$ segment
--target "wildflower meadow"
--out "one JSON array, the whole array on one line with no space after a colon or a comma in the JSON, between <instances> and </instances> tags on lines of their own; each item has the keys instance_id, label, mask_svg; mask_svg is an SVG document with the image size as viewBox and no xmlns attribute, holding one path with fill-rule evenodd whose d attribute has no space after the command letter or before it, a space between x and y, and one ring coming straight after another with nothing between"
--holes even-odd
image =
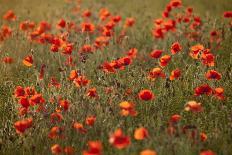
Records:
<instances>
[{"instance_id":1,"label":"wildflower meadow","mask_svg":"<svg viewBox=\"0 0 232 155\"><path fill-rule=\"evenodd\" d=\"M232 4L232 0L84 0L0 0L0 155L45 155L49 154L74 155L232 155Z\"/></svg>"}]
</instances>

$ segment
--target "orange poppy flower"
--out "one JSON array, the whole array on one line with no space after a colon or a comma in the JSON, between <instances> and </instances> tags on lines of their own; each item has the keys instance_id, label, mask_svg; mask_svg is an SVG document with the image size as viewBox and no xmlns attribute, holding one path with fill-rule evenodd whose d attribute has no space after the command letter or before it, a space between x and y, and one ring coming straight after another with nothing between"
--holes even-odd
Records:
<instances>
[{"instance_id":1,"label":"orange poppy flower","mask_svg":"<svg viewBox=\"0 0 232 155\"><path fill-rule=\"evenodd\" d=\"M30 101L30 105L33 105L31 106L40 104L45 103L45 101L43 97L42 98L42 94L36 94L34 95L29 99Z\"/></svg>"},{"instance_id":2,"label":"orange poppy flower","mask_svg":"<svg viewBox=\"0 0 232 155\"><path fill-rule=\"evenodd\" d=\"M53 127L52 127L48 135L49 138L51 139L64 138L63 131L64 133L64 128L59 127L55 126Z\"/></svg>"},{"instance_id":3,"label":"orange poppy flower","mask_svg":"<svg viewBox=\"0 0 232 155\"><path fill-rule=\"evenodd\" d=\"M96 88L94 87L95 88L90 88L87 92L87 96L95 98L99 97L98 96L98 94Z\"/></svg>"},{"instance_id":4,"label":"orange poppy flower","mask_svg":"<svg viewBox=\"0 0 232 155\"><path fill-rule=\"evenodd\" d=\"M181 51L182 50L182 46L177 42L176 42L172 44L171 49L171 53L174 54L175 54Z\"/></svg>"},{"instance_id":5,"label":"orange poppy flower","mask_svg":"<svg viewBox=\"0 0 232 155\"><path fill-rule=\"evenodd\" d=\"M220 100L224 100L225 98L224 93L224 89L220 87L216 88L215 88L213 93L215 97L216 97Z\"/></svg>"},{"instance_id":6,"label":"orange poppy flower","mask_svg":"<svg viewBox=\"0 0 232 155\"><path fill-rule=\"evenodd\" d=\"M195 94L193 95L198 96L205 94L208 95L208 96L212 94L212 89L208 84L204 84L196 88L195 89Z\"/></svg>"},{"instance_id":7,"label":"orange poppy flower","mask_svg":"<svg viewBox=\"0 0 232 155\"><path fill-rule=\"evenodd\" d=\"M95 43L94 44L97 49L105 47L109 44L109 37L103 36L99 36L101 37L97 37L95 40Z\"/></svg>"},{"instance_id":8,"label":"orange poppy flower","mask_svg":"<svg viewBox=\"0 0 232 155\"><path fill-rule=\"evenodd\" d=\"M146 149L142 151L141 150L140 155L157 155L157 154L154 150Z\"/></svg>"},{"instance_id":9,"label":"orange poppy flower","mask_svg":"<svg viewBox=\"0 0 232 155\"><path fill-rule=\"evenodd\" d=\"M23 64L28 67L31 67L33 64L33 59L32 55L28 55L30 56L26 56L23 60Z\"/></svg>"},{"instance_id":10,"label":"orange poppy flower","mask_svg":"<svg viewBox=\"0 0 232 155\"><path fill-rule=\"evenodd\" d=\"M25 88L24 88L26 96L32 96L36 94L37 93L35 89L33 88L35 87L27 87Z\"/></svg>"},{"instance_id":11,"label":"orange poppy flower","mask_svg":"<svg viewBox=\"0 0 232 155\"><path fill-rule=\"evenodd\" d=\"M118 149L122 149L127 147L129 146L131 142L130 143L130 138L129 136L125 136L123 133L122 129L118 128L120 129L117 129L114 133L110 135L109 142L110 144L114 146L114 147Z\"/></svg>"},{"instance_id":12,"label":"orange poppy flower","mask_svg":"<svg viewBox=\"0 0 232 155\"><path fill-rule=\"evenodd\" d=\"M84 44L80 50L81 53L92 53L94 50L92 46L87 44L85 44L85 46Z\"/></svg>"},{"instance_id":13,"label":"orange poppy flower","mask_svg":"<svg viewBox=\"0 0 232 155\"><path fill-rule=\"evenodd\" d=\"M96 116L88 116L85 121L85 124L89 126L93 126L96 120Z\"/></svg>"},{"instance_id":14,"label":"orange poppy flower","mask_svg":"<svg viewBox=\"0 0 232 155\"><path fill-rule=\"evenodd\" d=\"M69 80L73 80L77 78L78 76L78 71L76 70L71 70L70 74L69 75Z\"/></svg>"},{"instance_id":15,"label":"orange poppy flower","mask_svg":"<svg viewBox=\"0 0 232 155\"><path fill-rule=\"evenodd\" d=\"M132 116L136 116L137 114L136 110L135 109L135 104L131 102L125 101L124 101L120 103L119 106L121 109L120 115L121 114L123 116L128 116L128 115Z\"/></svg>"},{"instance_id":16,"label":"orange poppy flower","mask_svg":"<svg viewBox=\"0 0 232 155\"><path fill-rule=\"evenodd\" d=\"M87 131L81 123L76 122L73 124L73 128L77 130L78 131L83 134L87 133Z\"/></svg>"},{"instance_id":17,"label":"orange poppy flower","mask_svg":"<svg viewBox=\"0 0 232 155\"><path fill-rule=\"evenodd\" d=\"M26 130L32 126L33 120L32 118L28 118L26 119L25 119L18 121L15 122L14 125L15 128L17 133L19 134L23 134Z\"/></svg>"},{"instance_id":18,"label":"orange poppy flower","mask_svg":"<svg viewBox=\"0 0 232 155\"><path fill-rule=\"evenodd\" d=\"M54 154L61 154L63 152L62 147L58 144L54 144L51 148L51 153Z\"/></svg>"},{"instance_id":19,"label":"orange poppy flower","mask_svg":"<svg viewBox=\"0 0 232 155\"><path fill-rule=\"evenodd\" d=\"M114 63L104 62L101 67L102 67L103 71L107 73L115 73L116 71L114 67Z\"/></svg>"},{"instance_id":20,"label":"orange poppy flower","mask_svg":"<svg viewBox=\"0 0 232 155\"><path fill-rule=\"evenodd\" d=\"M200 132L200 137L201 141L205 142L207 139L207 135L206 134L202 132L201 134Z\"/></svg>"},{"instance_id":21,"label":"orange poppy flower","mask_svg":"<svg viewBox=\"0 0 232 155\"><path fill-rule=\"evenodd\" d=\"M217 154L210 150L204 150L206 151L202 151L201 150L200 155L215 155Z\"/></svg>"},{"instance_id":22,"label":"orange poppy flower","mask_svg":"<svg viewBox=\"0 0 232 155\"><path fill-rule=\"evenodd\" d=\"M162 56L163 50L154 50L150 53L150 57L155 58L155 59L160 58L161 54Z\"/></svg>"},{"instance_id":23,"label":"orange poppy flower","mask_svg":"<svg viewBox=\"0 0 232 155\"><path fill-rule=\"evenodd\" d=\"M176 69L172 71L170 76L170 80L178 79L181 75L181 70L177 68L178 69Z\"/></svg>"},{"instance_id":24,"label":"orange poppy flower","mask_svg":"<svg viewBox=\"0 0 232 155\"><path fill-rule=\"evenodd\" d=\"M11 10L9 10L4 14L3 19L10 21L12 21L16 20L16 16L14 12Z\"/></svg>"},{"instance_id":25,"label":"orange poppy flower","mask_svg":"<svg viewBox=\"0 0 232 155\"><path fill-rule=\"evenodd\" d=\"M99 16L101 20L105 20L107 18L111 15L109 11L107 10L109 9L103 8L102 8L99 13Z\"/></svg>"},{"instance_id":26,"label":"orange poppy flower","mask_svg":"<svg viewBox=\"0 0 232 155\"><path fill-rule=\"evenodd\" d=\"M218 80L220 80L222 76L221 75L221 74L214 70L209 70L205 75L205 77L209 80L213 79Z\"/></svg>"},{"instance_id":27,"label":"orange poppy flower","mask_svg":"<svg viewBox=\"0 0 232 155\"><path fill-rule=\"evenodd\" d=\"M154 99L155 97L155 96L151 90L145 89L143 90L141 90L138 95L140 100L149 101Z\"/></svg>"},{"instance_id":28,"label":"orange poppy flower","mask_svg":"<svg viewBox=\"0 0 232 155\"><path fill-rule=\"evenodd\" d=\"M127 55L131 58L136 58L138 51L136 48L134 48L130 49L127 53Z\"/></svg>"},{"instance_id":29,"label":"orange poppy flower","mask_svg":"<svg viewBox=\"0 0 232 155\"><path fill-rule=\"evenodd\" d=\"M161 68L157 67L155 68L153 68L149 73L149 74L148 78L154 80L160 77L161 78L165 78L166 77Z\"/></svg>"},{"instance_id":30,"label":"orange poppy flower","mask_svg":"<svg viewBox=\"0 0 232 155\"><path fill-rule=\"evenodd\" d=\"M137 140L143 140L147 138L148 138L149 135L147 129L143 127L139 127L141 128L137 128L134 133L134 138Z\"/></svg>"},{"instance_id":31,"label":"orange poppy flower","mask_svg":"<svg viewBox=\"0 0 232 155\"><path fill-rule=\"evenodd\" d=\"M27 109L29 108L20 107L18 111L19 116L23 116L27 114L29 110Z\"/></svg>"},{"instance_id":32,"label":"orange poppy flower","mask_svg":"<svg viewBox=\"0 0 232 155\"><path fill-rule=\"evenodd\" d=\"M89 80L84 76L78 76L78 77L73 80L75 81L73 81L76 86L76 87L80 88L81 87L87 86L90 82L90 80Z\"/></svg>"},{"instance_id":33,"label":"orange poppy flower","mask_svg":"<svg viewBox=\"0 0 232 155\"><path fill-rule=\"evenodd\" d=\"M187 104L185 106L185 110L187 111L198 112L202 112L203 110L202 106L200 105L202 104L195 101L191 101L187 102Z\"/></svg>"},{"instance_id":34,"label":"orange poppy flower","mask_svg":"<svg viewBox=\"0 0 232 155\"><path fill-rule=\"evenodd\" d=\"M82 32L90 32L90 33L94 32L95 28L95 26L91 23L82 23L81 26L82 28Z\"/></svg>"},{"instance_id":35,"label":"orange poppy flower","mask_svg":"<svg viewBox=\"0 0 232 155\"><path fill-rule=\"evenodd\" d=\"M27 31L34 28L35 27L35 23L33 22L28 21L24 21L20 23L19 28L19 29L23 31Z\"/></svg>"},{"instance_id":36,"label":"orange poppy flower","mask_svg":"<svg viewBox=\"0 0 232 155\"><path fill-rule=\"evenodd\" d=\"M167 65L171 59L171 56L169 55L165 55L161 57L160 60L160 66L163 67L167 66Z\"/></svg>"},{"instance_id":37,"label":"orange poppy flower","mask_svg":"<svg viewBox=\"0 0 232 155\"><path fill-rule=\"evenodd\" d=\"M199 57L200 52L204 50L204 46L200 44L199 44L192 46L190 49L190 53L189 53L192 58L194 59L198 59Z\"/></svg>"},{"instance_id":38,"label":"orange poppy flower","mask_svg":"<svg viewBox=\"0 0 232 155\"><path fill-rule=\"evenodd\" d=\"M75 149L71 146L66 146L64 149L64 153L68 155L73 155L75 153Z\"/></svg>"},{"instance_id":39,"label":"orange poppy flower","mask_svg":"<svg viewBox=\"0 0 232 155\"><path fill-rule=\"evenodd\" d=\"M102 151L103 147L102 149L102 143L99 141L89 141L88 144L89 149L84 151L83 150L83 155L102 155Z\"/></svg>"},{"instance_id":40,"label":"orange poppy flower","mask_svg":"<svg viewBox=\"0 0 232 155\"><path fill-rule=\"evenodd\" d=\"M8 26L7 25L3 25L0 30L0 41L3 41L11 36L12 32L12 29Z\"/></svg>"}]
</instances>

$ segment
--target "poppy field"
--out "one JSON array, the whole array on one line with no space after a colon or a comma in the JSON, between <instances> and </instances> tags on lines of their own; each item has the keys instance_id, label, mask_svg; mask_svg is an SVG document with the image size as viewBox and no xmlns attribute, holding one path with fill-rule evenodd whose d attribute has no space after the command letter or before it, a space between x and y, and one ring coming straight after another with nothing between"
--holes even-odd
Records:
<instances>
[{"instance_id":1,"label":"poppy field","mask_svg":"<svg viewBox=\"0 0 232 155\"><path fill-rule=\"evenodd\" d=\"M54 154L97 155L232 155L232 149L232 47L232 9L231 0L176 0L46 0L0 0L0 127L0 154L4 155L33 154L39 155Z\"/></svg>"}]
</instances>

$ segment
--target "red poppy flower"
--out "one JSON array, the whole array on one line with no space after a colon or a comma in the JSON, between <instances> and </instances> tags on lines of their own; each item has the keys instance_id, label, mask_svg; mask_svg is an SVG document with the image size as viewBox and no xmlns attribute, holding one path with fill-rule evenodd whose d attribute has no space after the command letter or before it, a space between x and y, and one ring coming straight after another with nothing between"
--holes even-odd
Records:
<instances>
[{"instance_id":1,"label":"red poppy flower","mask_svg":"<svg viewBox=\"0 0 232 155\"><path fill-rule=\"evenodd\" d=\"M68 110L70 105L69 101L65 100L61 100L60 99L59 104L66 112Z\"/></svg>"},{"instance_id":2,"label":"red poppy flower","mask_svg":"<svg viewBox=\"0 0 232 155\"><path fill-rule=\"evenodd\" d=\"M4 57L2 61L7 64L12 64L13 62L13 58L9 57Z\"/></svg>"},{"instance_id":3,"label":"red poppy flower","mask_svg":"<svg viewBox=\"0 0 232 155\"><path fill-rule=\"evenodd\" d=\"M30 106L29 101L26 97L23 97L19 99L19 105L20 103L22 107L27 108Z\"/></svg>"},{"instance_id":4,"label":"red poppy flower","mask_svg":"<svg viewBox=\"0 0 232 155\"><path fill-rule=\"evenodd\" d=\"M74 79L74 83L76 86L76 87L80 88L78 87L83 87L88 85L90 83L90 79L89 81L85 76L78 76L78 77Z\"/></svg>"},{"instance_id":5,"label":"red poppy flower","mask_svg":"<svg viewBox=\"0 0 232 155\"><path fill-rule=\"evenodd\" d=\"M152 91L147 89L143 89L145 90L141 90L138 95L140 100L149 101L155 98L155 97Z\"/></svg>"},{"instance_id":6,"label":"red poppy flower","mask_svg":"<svg viewBox=\"0 0 232 155\"><path fill-rule=\"evenodd\" d=\"M211 53L203 53L201 56L202 63L205 65L210 67L215 65L214 58L215 60L215 56Z\"/></svg>"},{"instance_id":7,"label":"red poppy flower","mask_svg":"<svg viewBox=\"0 0 232 155\"><path fill-rule=\"evenodd\" d=\"M63 19L59 19L61 20L57 23L57 27L60 28L65 28L66 24L66 21Z\"/></svg>"},{"instance_id":8,"label":"red poppy flower","mask_svg":"<svg viewBox=\"0 0 232 155\"><path fill-rule=\"evenodd\" d=\"M125 27L132 27L135 23L135 19L133 18L127 18L125 23Z\"/></svg>"},{"instance_id":9,"label":"red poppy flower","mask_svg":"<svg viewBox=\"0 0 232 155\"><path fill-rule=\"evenodd\" d=\"M155 58L155 59L160 58L161 54L162 56L163 50L154 50L150 53L150 57Z\"/></svg>"},{"instance_id":10,"label":"red poppy flower","mask_svg":"<svg viewBox=\"0 0 232 155\"><path fill-rule=\"evenodd\" d=\"M204 150L206 151L202 151L201 150L200 155L215 155L217 154L210 150Z\"/></svg>"},{"instance_id":11,"label":"red poppy flower","mask_svg":"<svg viewBox=\"0 0 232 155\"><path fill-rule=\"evenodd\" d=\"M132 58L136 58L138 51L136 48L131 48L133 49L130 49L127 53L128 56Z\"/></svg>"},{"instance_id":12,"label":"red poppy flower","mask_svg":"<svg viewBox=\"0 0 232 155\"><path fill-rule=\"evenodd\" d=\"M33 122L33 119L32 118L29 118L25 119L15 122L14 125L15 128L17 133L19 134L23 134L26 130L27 129L31 127Z\"/></svg>"},{"instance_id":13,"label":"red poppy flower","mask_svg":"<svg viewBox=\"0 0 232 155\"><path fill-rule=\"evenodd\" d=\"M178 114L174 114L176 115L172 115L170 119L170 122L175 123L179 122L181 118L182 117Z\"/></svg>"},{"instance_id":14,"label":"red poppy flower","mask_svg":"<svg viewBox=\"0 0 232 155\"><path fill-rule=\"evenodd\" d=\"M221 74L214 70L209 70L205 75L205 77L209 80L213 79L218 80L222 79L221 78Z\"/></svg>"},{"instance_id":15,"label":"red poppy flower","mask_svg":"<svg viewBox=\"0 0 232 155\"><path fill-rule=\"evenodd\" d=\"M171 49L171 53L174 54L175 54L181 51L182 50L182 46L177 42L176 42L172 44Z\"/></svg>"},{"instance_id":16,"label":"red poppy flower","mask_svg":"<svg viewBox=\"0 0 232 155\"><path fill-rule=\"evenodd\" d=\"M55 126L53 127L52 127L48 135L49 138L54 139L60 138L64 138L63 131L64 133L64 128L59 127Z\"/></svg>"},{"instance_id":17,"label":"red poppy flower","mask_svg":"<svg viewBox=\"0 0 232 155\"><path fill-rule=\"evenodd\" d=\"M130 138L129 136L125 136L123 133L122 129L118 128L120 129L117 129L114 133L110 135L109 142L110 144L114 146L114 147L118 149L122 149L127 147L129 146L131 142L130 143Z\"/></svg>"},{"instance_id":18,"label":"red poppy flower","mask_svg":"<svg viewBox=\"0 0 232 155\"><path fill-rule=\"evenodd\" d=\"M73 155L75 153L75 149L71 146L66 146L64 149L64 153L68 155Z\"/></svg>"},{"instance_id":19,"label":"red poppy flower","mask_svg":"<svg viewBox=\"0 0 232 155\"><path fill-rule=\"evenodd\" d=\"M223 15L224 15L224 18L232 18L232 11L225 11Z\"/></svg>"},{"instance_id":20,"label":"red poppy flower","mask_svg":"<svg viewBox=\"0 0 232 155\"><path fill-rule=\"evenodd\" d=\"M14 92L14 96L17 98L19 98L24 97L25 93L24 88L20 86L17 86Z\"/></svg>"},{"instance_id":21,"label":"red poppy flower","mask_svg":"<svg viewBox=\"0 0 232 155\"><path fill-rule=\"evenodd\" d=\"M53 123L57 122L61 122L63 119L63 118L62 114L58 113L52 113L50 116L51 122Z\"/></svg>"},{"instance_id":22,"label":"red poppy flower","mask_svg":"<svg viewBox=\"0 0 232 155\"><path fill-rule=\"evenodd\" d=\"M82 32L90 32L90 33L94 32L95 28L95 26L91 23L82 23L81 28L82 26Z\"/></svg>"},{"instance_id":23,"label":"red poppy flower","mask_svg":"<svg viewBox=\"0 0 232 155\"><path fill-rule=\"evenodd\" d=\"M100 141L89 141L88 144L89 149L84 151L83 150L83 155L102 155L102 145Z\"/></svg>"},{"instance_id":24,"label":"red poppy flower","mask_svg":"<svg viewBox=\"0 0 232 155\"><path fill-rule=\"evenodd\" d=\"M90 89L89 89L87 93L87 96L91 97L95 98L93 97L97 98L98 96L96 88L95 87Z\"/></svg>"},{"instance_id":25,"label":"red poppy flower","mask_svg":"<svg viewBox=\"0 0 232 155\"><path fill-rule=\"evenodd\" d=\"M208 95L208 96L212 94L212 89L208 84L204 84L196 88L195 89L195 94L193 95L198 96L205 94Z\"/></svg>"},{"instance_id":26,"label":"red poppy flower","mask_svg":"<svg viewBox=\"0 0 232 155\"><path fill-rule=\"evenodd\" d=\"M10 21L12 21L16 20L16 16L14 12L11 10L9 10L4 14L3 19Z\"/></svg>"},{"instance_id":27,"label":"red poppy flower","mask_svg":"<svg viewBox=\"0 0 232 155\"><path fill-rule=\"evenodd\" d=\"M181 70L180 69L176 69L172 71L170 76L170 80L178 79L181 75Z\"/></svg>"},{"instance_id":28,"label":"red poppy flower","mask_svg":"<svg viewBox=\"0 0 232 155\"><path fill-rule=\"evenodd\" d=\"M96 116L88 116L85 121L85 124L89 126L93 126L96 120Z\"/></svg>"},{"instance_id":29,"label":"red poppy flower","mask_svg":"<svg viewBox=\"0 0 232 155\"><path fill-rule=\"evenodd\" d=\"M90 17L92 14L90 10L84 10L82 14L83 17Z\"/></svg>"},{"instance_id":30,"label":"red poppy flower","mask_svg":"<svg viewBox=\"0 0 232 155\"><path fill-rule=\"evenodd\" d=\"M202 132L201 134L200 132L200 137L201 141L205 142L207 139L207 135L206 134Z\"/></svg>"}]
</instances>

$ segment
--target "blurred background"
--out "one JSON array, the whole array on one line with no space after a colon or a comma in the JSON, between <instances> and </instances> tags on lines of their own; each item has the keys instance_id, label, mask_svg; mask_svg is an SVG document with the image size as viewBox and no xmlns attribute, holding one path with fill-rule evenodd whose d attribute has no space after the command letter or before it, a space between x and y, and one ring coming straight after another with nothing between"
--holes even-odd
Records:
<instances>
[{"instance_id":1,"label":"blurred background","mask_svg":"<svg viewBox=\"0 0 232 155\"><path fill-rule=\"evenodd\" d=\"M83 7L98 8L103 6L108 8L112 11L116 13L123 14L123 15L146 19L153 18L160 16L161 12L169 0L82 0ZM6 10L11 9L15 11L21 18L27 18L35 20L45 20L49 18L49 15L53 15L54 17L59 16L64 16L64 11L61 11L66 9L67 3L65 0L0 0L0 14L2 15ZM224 11L232 10L232 0L183 0L183 4L186 6L191 6L194 8L195 12L201 15L207 14L211 16L215 16L220 17Z\"/></svg>"}]
</instances>

